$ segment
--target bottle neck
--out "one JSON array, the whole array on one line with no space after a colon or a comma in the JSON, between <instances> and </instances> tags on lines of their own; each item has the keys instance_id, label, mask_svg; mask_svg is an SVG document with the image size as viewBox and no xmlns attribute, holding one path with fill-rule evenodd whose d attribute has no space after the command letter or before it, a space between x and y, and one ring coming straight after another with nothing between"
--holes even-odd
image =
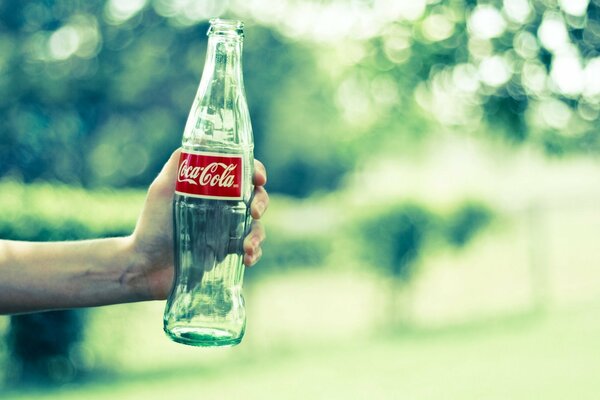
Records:
<instances>
[{"instance_id":1,"label":"bottle neck","mask_svg":"<svg viewBox=\"0 0 600 400\"><path fill-rule=\"evenodd\" d=\"M243 25L237 21L215 20L211 22L205 64L199 88L186 124L183 140L183 145L197 149L206 148L221 148L231 152L242 146L250 146L252 142L252 131L243 83L242 66Z\"/></svg>"},{"instance_id":2,"label":"bottle neck","mask_svg":"<svg viewBox=\"0 0 600 400\"><path fill-rule=\"evenodd\" d=\"M200 86L204 89L209 89L214 100L218 100L213 97L218 97L223 96L225 101L231 95L235 95L235 92L239 92L243 87L242 59L241 59L243 43L241 37L210 34L209 37L205 64Z\"/></svg>"}]
</instances>

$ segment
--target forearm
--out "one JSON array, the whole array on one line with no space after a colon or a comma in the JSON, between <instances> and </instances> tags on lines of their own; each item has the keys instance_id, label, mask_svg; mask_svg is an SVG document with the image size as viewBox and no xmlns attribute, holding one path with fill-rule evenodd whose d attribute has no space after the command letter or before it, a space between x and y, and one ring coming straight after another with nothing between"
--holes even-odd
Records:
<instances>
[{"instance_id":1,"label":"forearm","mask_svg":"<svg viewBox=\"0 0 600 400\"><path fill-rule=\"evenodd\" d=\"M18 313L54 309L94 306L143 300L130 284L139 277L132 276L128 271L135 270L134 265L138 261L134 256L131 239L127 237L83 241L46 243L38 242L0 241L0 313Z\"/></svg>"}]
</instances>

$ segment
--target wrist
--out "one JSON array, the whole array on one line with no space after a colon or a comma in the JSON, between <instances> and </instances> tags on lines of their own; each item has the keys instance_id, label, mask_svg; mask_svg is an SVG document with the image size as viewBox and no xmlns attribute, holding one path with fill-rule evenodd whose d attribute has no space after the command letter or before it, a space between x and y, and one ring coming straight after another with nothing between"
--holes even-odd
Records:
<instances>
[{"instance_id":1,"label":"wrist","mask_svg":"<svg viewBox=\"0 0 600 400\"><path fill-rule=\"evenodd\" d=\"M172 246L170 240L149 240L142 235L138 235L136 230L131 236L123 239L126 245L128 256L127 268L124 268L120 280L125 290L129 292L133 299L132 301L164 300L171 289L174 274Z\"/></svg>"},{"instance_id":2,"label":"wrist","mask_svg":"<svg viewBox=\"0 0 600 400\"><path fill-rule=\"evenodd\" d=\"M147 270L149 263L144 254L138 250L134 235L124 237L120 238L121 242L121 246L124 256L124 262L118 278L119 283L125 295L130 302L152 300L152 296L149 292L148 287L147 280L144 273Z\"/></svg>"}]
</instances>

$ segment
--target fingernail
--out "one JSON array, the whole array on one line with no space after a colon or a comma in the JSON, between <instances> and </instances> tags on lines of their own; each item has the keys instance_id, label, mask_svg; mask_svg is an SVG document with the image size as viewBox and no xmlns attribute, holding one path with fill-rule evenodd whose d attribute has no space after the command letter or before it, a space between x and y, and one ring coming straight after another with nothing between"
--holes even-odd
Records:
<instances>
[{"instance_id":1,"label":"fingernail","mask_svg":"<svg viewBox=\"0 0 600 400\"><path fill-rule=\"evenodd\" d=\"M262 215L263 214L265 210L265 206L264 202L260 202L256 204L256 207L260 215Z\"/></svg>"}]
</instances>

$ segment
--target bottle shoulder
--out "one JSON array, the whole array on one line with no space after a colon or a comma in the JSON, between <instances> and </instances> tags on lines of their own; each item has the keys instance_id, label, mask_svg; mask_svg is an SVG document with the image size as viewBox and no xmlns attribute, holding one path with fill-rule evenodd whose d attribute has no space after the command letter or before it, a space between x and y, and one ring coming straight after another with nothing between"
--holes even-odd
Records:
<instances>
[{"instance_id":1,"label":"bottle shoulder","mask_svg":"<svg viewBox=\"0 0 600 400\"><path fill-rule=\"evenodd\" d=\"M182 142L182 150L191 153L201 153L213 155L238 155L247 158L243 161L250 161L249 158L252 158L254 147L254 143L240 143L218 140L211 140L210 138L202 137L198 138L192 137L188 139L184 138Z\"/></svg>"}]
</instances>

